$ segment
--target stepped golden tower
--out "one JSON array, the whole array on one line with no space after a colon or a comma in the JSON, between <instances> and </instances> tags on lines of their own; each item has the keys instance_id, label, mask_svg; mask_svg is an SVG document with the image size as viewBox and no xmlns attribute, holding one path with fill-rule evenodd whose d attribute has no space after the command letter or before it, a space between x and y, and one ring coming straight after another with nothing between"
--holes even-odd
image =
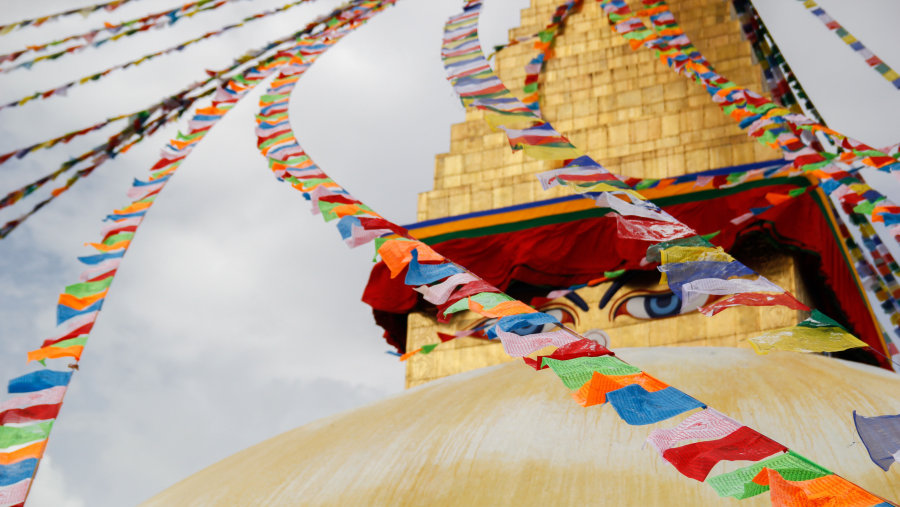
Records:
<instances>
[{"instance_id":1,"label":"stepped golden tower","mask_svg":"<svg viewBox=\"0 0 900 507\"><path fill-rule=\"evenodd\" d=\"M655 59L652 51L635 51L607 26L598 2L585 2L580 12L570 17L539 80L542 116L573 142L615 174L640 178L666 178L723 167L778 159L779 154L746 135L709 97L705 91ZM511 150L503 132L492 132L481 111L469 110L465 122L452 126L450 152L436 156L434 190L419 195L418 219L422 221L504 207L571 194L564 186L543 191L535 174L554 168L551 162L540 161ZM601 312L583 312L575 330L582 333L595 327L605 330L611 338L613 347L677 345L749 346L745 339L762 330L788 326L806 317L784 308L738 307L710 319L695 313L680 316L674 331L670 320L645 322L632 318L610 319ZM671 8L686 33L717 70L742 86L758 90L765 87L762 71L728 3L720 0L686 0L672 3ZM498 343L462 337L426 355L412 356L407 365L407 386L443 376L510 360ZM766 251L764 255L739 259L796 295L805 292L792 256ZM525 78L525 66L535 53L531 43L519 43L496 53L495 70L513 92L520 92ZM546 26L557 6L557 0L537 0L521 13L521 26L510 31L510 40L530 36ZM435 319L421 314L411 314L409 320L407 351L435 341ZM449 332L470 326L477 318L472 314L439 329ZM604 287L586 289L589 306L596 307Z\"/></svg>"}]
</instances>

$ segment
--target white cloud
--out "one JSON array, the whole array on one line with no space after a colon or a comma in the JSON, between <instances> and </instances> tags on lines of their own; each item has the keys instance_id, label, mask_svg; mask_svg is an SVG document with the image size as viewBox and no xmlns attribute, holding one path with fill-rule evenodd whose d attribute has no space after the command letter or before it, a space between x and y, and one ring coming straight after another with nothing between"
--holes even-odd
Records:
<instances>
[{"instance_id":1,"label":"white cloud","mask_svg":"<svg viewBox=\"0 0 900 507\"><path fill-rule=\"evenodd\" d=\"M41 461L36 479L29 494L28 507L83 507L87 504L72 493L71 489L67 483L66 474L64 470L59 469L50 455L46 454Z\"/></svg>"}]
</instances>

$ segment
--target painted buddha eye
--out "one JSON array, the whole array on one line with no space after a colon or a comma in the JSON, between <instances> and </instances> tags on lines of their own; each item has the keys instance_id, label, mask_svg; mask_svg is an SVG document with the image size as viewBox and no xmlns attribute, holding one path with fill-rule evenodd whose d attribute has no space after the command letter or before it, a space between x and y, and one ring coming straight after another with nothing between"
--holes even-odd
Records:
<instances>
[{"instance_id":1,"label":"painted buddha eye","mask_svg":"<svg viewBox=\"0 0 900 507\"><path fill-rule=\"evenodd\" d=\"M655 293L647 293L629 296L623 299L616 308L614 312L614 317L625 315L644 320L666 318L691 312L700 307L703 303L692 304L688 307L684 307L679 297L669 291Z\"/></svg>"}]
</instances>

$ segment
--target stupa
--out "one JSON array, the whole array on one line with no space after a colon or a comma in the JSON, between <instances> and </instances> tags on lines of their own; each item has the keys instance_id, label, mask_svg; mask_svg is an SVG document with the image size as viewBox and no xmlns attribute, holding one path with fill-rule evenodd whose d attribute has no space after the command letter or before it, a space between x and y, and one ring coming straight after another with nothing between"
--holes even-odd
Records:
<instances>
[{"instance_id":1,"label":"stupa","mask_svg":"<svg viewBox=\"0 0 900 507\"><path fill-rule=\"evenodd\" d=\"M734 307L709 319L682 305L644 269L617 270L616 252L589 201L572 197L560 188L543 191L534 174L555 167L511 151L503 134L490 131L480 112L469 111L463 123L452 126L450 153L437 155L434 189L419 196L418 222L408 228L438 251L512 294L554 315L581 333L607 343L622 358L834 470L838 474L887 499L900 498L900 470L884 473L871 463L852 426L852 410L869 415L900 412L900 380L877 355L863 351L847 354L847 359L792 353L755 354L746 343L749 336L799 322L806 314L782 308ZM535 372L505 355L500 345L475 332L408 359L406 392L375 404L306 425L247 449L180 482L145 505L738 505L736 499L718 497L710 487L682 476L643 442L650 429L675 426L671 421L643 427L626 426L608 406L585 409L574 403L551 371ZM644 180L700 173L712 178L777 165L779 155L749 138L709 100L707 93L659 63L650 51L634 51L611 30L595 2L587 2L569 18L539 81L542 115L575 143L615 173ZM735 222L743 209L769 192L811 186L804 177L708 192L691 182L645 192L668 210L701 220L737 258L812 305L827 310L877 351L888 350L851 265L846 265L847 246L832 234L828 199L810 190L783 214ZM771 83L733 8L736 3L717 0L673 0L670 7L691 39L717 70L742 86L758 90ZM471 313L445 323L407 287L395 284L377 264L363 298L373 307L390 343L403 353L439 341L438 335L478 329L485 321ZM516 44L497 53L496 70L511 89L525 80L525 66L535 53L529 44ZM510 40L534 34L548 24L560 0L531 0ZM713 474L736 469L746 462L717 464ZM768 505L766 494L741 501L743 505ZM496 249L489 259L483 253L488 242ZM551 291L575 288L559 298Z\"/></svg>"}]
</instances>

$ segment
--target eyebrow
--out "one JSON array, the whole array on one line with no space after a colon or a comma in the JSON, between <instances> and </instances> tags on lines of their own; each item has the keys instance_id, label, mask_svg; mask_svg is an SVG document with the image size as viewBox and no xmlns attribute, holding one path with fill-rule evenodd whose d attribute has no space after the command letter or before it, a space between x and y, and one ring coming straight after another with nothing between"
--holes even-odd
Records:
<instances>
[{"instance_id":1,"label":"eyebrow","mask_svg":"<svg viewBox=\"0 0 900 507\"><path fill-rule=\"evenodd\" d=\"M617 292L628 282L631 277L629 271L619 277L613 280L611 286L608 288L599 302L598 309L604 309L615 294Z\"/></svg>"}]
</instances>

